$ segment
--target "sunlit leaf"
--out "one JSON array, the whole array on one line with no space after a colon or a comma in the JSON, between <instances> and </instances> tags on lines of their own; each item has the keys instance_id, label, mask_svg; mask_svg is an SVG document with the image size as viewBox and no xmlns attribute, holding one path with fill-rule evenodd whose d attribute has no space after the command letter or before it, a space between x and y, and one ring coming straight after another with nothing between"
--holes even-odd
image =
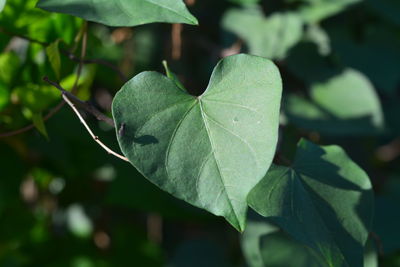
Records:
<instances>
[{"instance_id":1,"label":"sunlit leaf","mask_svg":"<svg viewBox=\"0 0 400 267\"><path fill-rule=\"evenodd\" d=\"M362 1L363 0L337 0L333 1L327 0L306 0L307 4L306 3L300 12L303 18L308 22L315 23L341 12L347 8L347 7Z\"/></svg>"},{"instance_id":2,"label":"sunlit leaf","mask_svg":"<svg viewBox=\"0 0 400 267\"><path fill-rule=\"evenodd\" d=\"M0 13L2 11L6 3L6 0L0 0Z\"/></svg>"},{"instance_id":3,"label":"sunlit leaf","mask_svg":"<svg viewBox=\"0 0 400 267\"><path fill-rule=\"evenodd\" d=\"M338 75L334 76L327 81L314 83L310 89L310 100L294 95L288 95L285 107L289 120L294 124L302 128L317 131L329 135L373 135L383 132L384 123L381 105L378 97L373 87L366 77L357 71L351 69L347 69Z\"/></svg>"},{"instance_id":4,"label":"sunlit leaf","mask_svg":"<svg viewBox=\"0 0 400 267\"><path fill-rule=\"evenodd\" d=\"M279 266L292 267L304 266L309 267L327 267L327 266L316 253L306 246L288 236L266 220L259 219L257 220L250 220L246 229L241 238L241 244L243 253L246 259L246 263L251 267ZM378 267L378 262L377 251L372 240L370 238L364 249L364 267Z\"/></svg>"},{"instance_id":5,"label":"sunlit leaf","mask_svg":"<svg viewBox=\"0 0 400 267\"><path fill-rule=\"evenodd\" d=\"M37 130L44 136L48 139L49 138L48 135L45 124L43 118L42 114L40 113L34 113L32 117L32 121Z\"/></svg>"},{"instance_id":6,"label":"sunlit leaf","mask_svg":"<svg viewBox=\"0 0 400 267\"><path fill-rule=\"evenodd\" d=\"M245 41L249 48L249 52L252 54L273 59L281 59L286 56L287 52L301 39L303 32L303 23L300 17L294 13L276 13L266 18L260 9L251 8L253 9L230 9L224 16L222 25L225 30L232 32Z\"/></svg>"},{"instance_id":7,"label":"sunlit leaf","mask_svg":"<svg viewBox=\"0 0 400 267\"><path fill-rule=\"evenodd\" d=\"M59 47L59 40L57 40L49 45L46 49L46 53L55 74L58 79L60 78L61 66L61 61Z\"/></svg>"},{"instance_id":8,"label":"sunlit leaf","mask_svg":"<svg viewBox=\"0 0 400 267\"><path fill-rule=\"evenodd\" d=\"M264 178L251 192L249 196L249 203L252 208L275 223L296 240L311 248L322 257L329 266L362 266L363 258L363 248L367 240L372 221L373 209L373 194L370 181L366 173L352 161L339 146L330 146L320 147L302 139L299 143L293 165L291 167L273 166Z\"/></svg>"},{"instance_id":9,"label":"sunlit leaf","mask_svg":"<svg viewBox=\"0 0 400 267\"><path fill-rule=\"evenodd\" d=\"M82 22L81 19L76 18L62 14L52 14L39 9L35 7L37 0L13 0L7 2L2 13L0 13L0 23L1 27L11 34L16 34L28 37L34 40L45 43L54 41L58 39L62 39L67 43L71 43L79 29Z\"/></svg>"},{"instance_id":10,"label":"sunlit leaf","mask_svg":"<svg viewBox=\"0 0 400 267\"><path fill-rule=\"evenodd\" d=\"M48 11L64 13L80 17L86 20L101 23L110 26L134 26L148 23L159 22L177 23L198 24L197 19L192 15L188 11L182 0L115 0L111 1L93 0L40 0L37 5L38 7Z\"/></svg>"},{"instance_id":11,"label":"sunlit leaf","mask_svg":"<svg viewBox=\"0 0 400 267\"><path fill-rule=\"evenodd\" d=\"M218 64L213 73L208 88L200 97L194 97L184 92L170 79L158 73L152 72L144 72L133 78L118 92L113 101L113 114L117 127L117 136L121 149L131 162L144 176L164 190L196 206L225 217L238 230L244 230L247 206L246 199L248 193L266 173L274 155L277 139L279 119L279 111L282 86L279 71L272 62L263 58L241 54L225 58Z\"/></svg>"}]
</instances>

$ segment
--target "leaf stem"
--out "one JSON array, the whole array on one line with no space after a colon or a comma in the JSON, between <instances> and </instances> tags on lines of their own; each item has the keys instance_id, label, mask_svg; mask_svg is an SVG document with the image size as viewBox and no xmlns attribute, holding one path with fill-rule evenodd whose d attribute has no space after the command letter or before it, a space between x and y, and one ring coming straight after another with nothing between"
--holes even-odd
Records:
<instances>
[{"instance_id":1,"label":"leaf stem","mask_svg":"<svg viewBox=\"0 0 400 267\"><path fill-rule=\"evenodd\" d=\"M92 106L80 100L70 93L62 88L59 84L48 79L48 77L44 77L44 80L58 89L62 92L62 97L64 100L72 109L78 117L80 121L84 126L95 142L99 144L106 152L127 162L129 162L129 160L125 157L119 154L111 149L99 140L98 136L95 135L86 122L78 110L75 105L69 98L70 97L75 101L83 105L87 111L88 111L93 114L94 111L96 118L97 118L101 117L103 121L106 116L105 116ZM111 119L107 117L110 121Z\"/></svg>"}]
</instances>

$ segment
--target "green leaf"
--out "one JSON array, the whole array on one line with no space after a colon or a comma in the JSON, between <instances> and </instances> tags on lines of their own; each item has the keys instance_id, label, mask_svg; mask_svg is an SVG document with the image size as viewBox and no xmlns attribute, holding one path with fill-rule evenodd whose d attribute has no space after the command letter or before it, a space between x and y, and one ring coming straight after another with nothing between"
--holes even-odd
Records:
<instances>
[{"instance_id":1,"label":"green leaf","mask_svg":"<svg viewBox=\"0 0 400 267\"><path fill-rule=\"evenodd\" d=\"M10 98L10 94L8 89L6 85L0 81L0 111L1 111L6 107L9 102Z\"/></svg>"},{"instance_id":2,"label":"green leaf","mask_svg":"<svg viewBox=\"0 0 400 267\"><path fill-rule=\"evenodd\" d=\"M60 78L61 66L61 60L59 48L59 44L60 40L56 40L56 41L50 44L46 49L46 53L55 74L58 79Z\"/></svg>"},{"instance_id":3,"label":"green leaf","mask_svg":"<svg viewBox=\"0 0 400 267\"><path fill-rule=\"evenodd\" d=\"M44 85L40 85L29 83L15 88L14 87L12 95L19 103L23 105L23 107L29 109L33 113L38 113L48 109L49 105L53 104L56 100L60 99L60 93L51 86Z\"/></svg>"},{"instance_id":4,"label":"green leaf","mask_svg":"<svg viewBox=\"0 0 400 267\"><path fill-rule=\"evenodd\" d=\"M142 174L161 188L177 197L217 215L223 216L236 228L241 231L245 228L245 217L247 208L246 199L248 193L266 173L273 159L278 135L279 113L282 85L279 71L272 62L260 57L241 54L225 58L215 68L206 91L200 97L194 97L183 91L170 79L156 72L145 72L138 75L131 80L118 92L113 101L113 116L116 123L118 142L123 153Z\"/></svg>"},{"instance_id":5,"label":"green leaf","mask_svg":"<svg viewBox=\"0 0 400 267\"><path fill-rule=\"evenodd\" d=\"M268 218L296 240L311 248L323 258L328 266L362 266L363 258L363 248L367 239L372 220L373 208L373 195L370 181L366 173L352 161L339 146L326 146L320 147L302 139L299 143L293 165L291 167L273 166L264 178L251 192L249 196L249 205L260 214Z\"/></svg>"},{"instance_id":6,"label":"green leaf","mask_svg":"<svg viewBox=\"0 0 400 267\"><path fill-rule=\"evenodd\" d=\"M398 64L400 61L400 37L397 28L388 27L385 23L377 26L369 28L363 36L361 41L354 37L354 33L344 27L340 27L336 30L333 30L329 33L332 38L332 47L342 64L359 70L369 77L376 86L378 90L390 96L395 96L400 82L400 73L398 70Z\"/></svg>"},{"instance_id":7,"label":"green leaf","mask_svg":"<svg viewBox=\"0 0 400 267\"><path fill-rule=\"evenodd\" d=\"M322 27L317 24L309 24L306 31L305 38L308 41L313 43L318 47L318 51L320 55L325 56L330 54L331 52L331 48L329 35L327 33Z\"/></svg>"},{"instance_id":8,"label":"green leaf","mask_svg":"<svg viewBox=\"0 0 400 267\"><path fill-rule=\"evenodd\" d=\"M301 39L303 32L303 23L300 17L294 13L276 13L266 18L260 9L230 9L224 16L222 24L223 28L228 31L233 32L246 42L249 48L249 52L252 54L273 59L280 59L284 58L289 50Z\"/></svg>"},{"instance_id":9,"label":"green leaf","mask_svg":"<svg viewBox=\"0 0 400 267\"><path fill-rule=\"evenodd\" d=\"M18 70L21 64L20 61L19 57L13 52L7 52L0 54L0 81L7 85L10 85L16 77L18 73Z\"/></svg>"},{"instance_id":10,"label":"green leaf","mask_svg":"<svg viewBox=\"0 0 400 267\"><path fill-rule=\"evenodd\" d=\"M196 18L190 14L182 0L115 0L111 1L95 0L40 0L36 6L48 11L70 14L74 16L80 17L86 20L101 23L110 26L134 26L144 24L157 22L178 23L183 23L197 25L198 23Z\"/></svg>"},{"instance_id":11,"label":"green leaf","mask_svg":"<svg viewBox=\"0 0 400 267\"><path fill-rule=\"evenodd\" d=\"M4 10L3 9L6 3L6 0L0 0L0 12Z\"/></svg>"},{"instance_id":12,"label":"green leaf","mask_svg":"<svg viewBox=\"0 0 400 267\"><path fill-rule=\"evenodd\" d=\"M302 266L307 267L315 266L316 267L327 266L316 253L309 248L294 240L280 230L275 226L269 223L265 218L264 220L250 220L246 229L241 238L241 247L248 266L253 267L275 266L296 267ZM378 267L377 256L377 251L371 239L369 239L364 249L364 267Z\"/></svg>"},{"instance_id":13,"label":"green leaf","mask_svg":"<svg viewBox=\"0 0 400 267\"><path fill-rule=\"evenodd\" d=\"M37 130L44 136L45 136L47 140L49 138L48 135L45 124L43 118L42 114L40 113L36 113L32 114L32 121Z\"/></svg>"},{"instance_id":14,"label":"green leaf","mask_svg":"<svg viewBox=\"0 0 400 267\"><path fill-rule=\"evenodd\" d=\"M227 0L229 1L237 4L244 5L244 6L247 5L254 5L260 2L260 0Z\"/></svg>"},{"instance_id":15,"label":"green leaf","mask_svg":"<svg viewBox=\"0 0 400 267\"><path fill-rule=\"evenodd\" d=\"M253 267L278 266L292 267L304 266L309 267L324 266L323 260L309 248L294 240L282 232L279 228L268 222L268 220L264 218L257 219L253 218L249 220L248 225L241 238L241 247L248 266Z\"/></svg>"},{"instance_id":16,"label":"green leaf","mask_svg":"<svg viewBox=\"0 0 400 267\"><path fill-rule=\"evenodd\" d=\"M362 1L363 0L337 0L333 1L327 0L306 0L307 4L300 11L300 13L306 22L314 23L318 22L345 10L347 7Z\"/></svg>"},{"instance_id":17,"label":"green leaf","mask_svg":"<svg viewBox=\"0 0 400 267\"><path fill-rule=\"evenodd\" d=\"M73 40L82 23L81 19L76 18L62 14L52 14L36 8L35 7L37 0L13 0L7 2L2 13L0 13L0 25L7 31L17 35L22 35L41 42L47 43L55 41L57 39L62 39L69 45Z\"/></svg>"},{"instance_id":18,"label":"green leaf","mask_svg":"<svg viewBox=\"0 0 400 267\"><path fill-rule=\"evenodd\" d=\"M171 71L170 70L167 61L163 60L165 61L162 62L167 76L169 78L173 81L174 81L177 86L182 90L185 92L186 92L186 90L182 83L180 82L178 76L177 78L176 74Z\"/></svg>"},{"instance_id":19,"label":"green leaf","mask_svg":"<svg viewBox=\"0 0 400 267\"><path fill-rule=\"evenodd\" d=\"M327 135L374 135L382 132L384 125L383 113L379 99L370 81L361 73L352 69L346 69L341 73L331 78L324 82L317 82L312 85L310 89L310 100L294 95L288 95L285 106L285 110L290 121L297 126L305 129L317 131Z\"/></svg>"}]
</instances>

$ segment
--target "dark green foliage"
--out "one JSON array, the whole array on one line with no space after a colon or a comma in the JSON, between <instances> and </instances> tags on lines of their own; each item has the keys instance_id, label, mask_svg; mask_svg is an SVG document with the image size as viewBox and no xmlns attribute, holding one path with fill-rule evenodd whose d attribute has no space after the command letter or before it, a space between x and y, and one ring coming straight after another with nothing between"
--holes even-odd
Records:
<instances>
[{"instance_id":1,"label":"dark green foliage","mask_svg":"<svg viewBox=\"0 0 400 267\"><path fill-rule=\"evenodd\" d=\"M0 0L0 266L284 266L377 267L393 267L400 263L399 209L400 197L400 21L398 0L195 0ZM45 76L83 101L73 100L96 137L130 162L126 162L106 153L93 141L68 105L62 106L61 92L43 80ZM92 115L94 107L108 117L108 123L96 120Z\"/></svg>"}]
</instances>

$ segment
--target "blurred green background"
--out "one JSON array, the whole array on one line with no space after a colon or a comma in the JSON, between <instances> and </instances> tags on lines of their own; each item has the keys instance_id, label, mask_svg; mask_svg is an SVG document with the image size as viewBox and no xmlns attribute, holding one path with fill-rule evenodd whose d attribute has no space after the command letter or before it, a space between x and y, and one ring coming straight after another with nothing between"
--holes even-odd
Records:
<instances>
[{"instance_id":1,"label":"blurred green background","mask_svg":"<svg viewBox=\"0 0 400 267\"><path fill-rule=\"evenodd\" d=\"M83 30L86 25L82 20L66 15L45 12L35 7L36 0L7 0L0 15L0 266L250 266L314 266L306 249L266 223L260 225L254 215L250 214L248 230L242 236L221 219L177 200L155 187L128 164L107 154L92 140L68 106L60 107L61 99L59 92L42 81L44 75L58 81L69 91L76 87L75 93L110 116L111 99L127 79L144 70L164 71L161 62L165 60L192 94L200 95L206 87L213 67L224 56L244 52L273 59L280 69L284 85L279 153L288 158L292 158L298 139L305 137L319 144L338 144L368 173L373 183L376 194L374 227L366 253L366 266L386 266L400 266L400 1L396 0L207 0L187 1L191 12L198 18L200 26L153 24L129 28L113 28L91 23L87 25L86 62L78 76ZM114 129L85 113L87 121L102 141L118 151ZM60 73L54 66L55 52L49 46L60 50Z\"/></svg>"}]
</instances>

